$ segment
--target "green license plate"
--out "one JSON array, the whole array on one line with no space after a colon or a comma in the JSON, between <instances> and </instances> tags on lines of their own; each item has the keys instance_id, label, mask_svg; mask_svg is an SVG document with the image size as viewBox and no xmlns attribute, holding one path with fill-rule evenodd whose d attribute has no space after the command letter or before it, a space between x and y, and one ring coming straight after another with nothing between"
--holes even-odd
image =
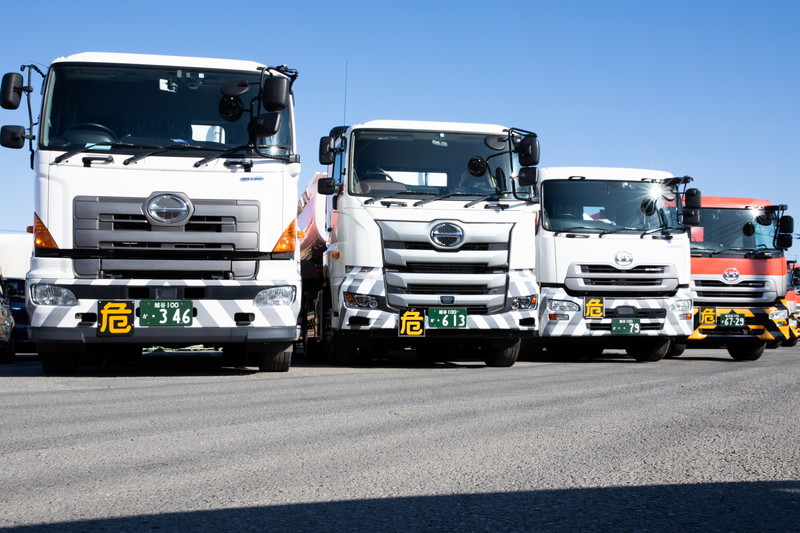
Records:
<instances>
[{"instance_id":1,"label":"green license plate","mask_svg":"<svg viewBox=\"0 0 800 533\"><path fill-rule=\"evenodd\" d=\"M140 311L139 322L141 326L191 326L193 319L193 304L191 300L142 300L139 307Z\"/></svg>"},{"instance_id":2,"label":"green license plate","mask_svg":"<svg viewBox=\"0 0 800 533\"><path fill-rule=\"evenodd\" d=\"M612 318L612 334L628 335L640 333L640 319L636 318Z\"/></svg>"},{"instance_id":3,"label":"green license plate","mask_svg":"<svg viewBox=\"0 0 800 533\"><path fill-rule=\"evenodd\" d=\"M729 313L718 316L718 325L721 327L743 327L746 325L745 318L744 314L732 313Z\"/></svg>"},{"instance_id":4,"label":"green license plate","mask_svg":"<svg viewBox=\"0 0 800 533\"><path fill-rule=\"evenodd\" d=\"M466 328L467 324L467 308L429 308L427 316L427 327L433 329L453 329Z\"/></svg>"}]
</instances>

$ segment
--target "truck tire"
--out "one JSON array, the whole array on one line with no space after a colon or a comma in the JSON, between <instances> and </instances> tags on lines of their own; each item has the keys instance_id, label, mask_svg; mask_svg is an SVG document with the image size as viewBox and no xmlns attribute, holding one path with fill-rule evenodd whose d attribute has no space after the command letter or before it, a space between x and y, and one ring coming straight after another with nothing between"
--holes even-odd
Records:
<instances>
[{"instance_id":1,"label":"truck tire","mask_svg":"<svg viewBox=\"0 0 800 533\"><path fill-rule=\"evenodd\" d=\"M513 340L493 341L486 346L487 350L484 360L487 367L510 367L514 365L519 356L521 343L520 339Z\"/></svg>"},{"instance_id":2,"label":"truck tire","mask_svg":"<svg viewBox=\"0 0 800 533\"><path fill-rule=\"evenodd\" d=\"M267 348L254 353L259 371L262 372L287 372L291 365L291 360L293 349L291 346L278 351L278 350Z\"/></svg>"},{"instance_id":3,"label":"truck tire","mask_svg":"<svg viewBox=\"0 0 800 533\"><path fill-rule=\"evenodd\" d=\"M734 360L741 361L754 361L760 358L763 354L766 348L766 342L762 341L744 341L740 342L730 343L725 346L729 354Z\"/></svg>"},{"instance_id":4,"label":"truck tire","mask_svg":"<svg viewBox=\"0 0 800 533\"><path fill-rule=\"evenodd\" d=\"M80 360L80 352L40 351L39 355L41 362L43 371L45 375L72 375L78 372Z\"/></svg>"},{"instance_id":5,"label":"truck tire","mask_svg":"<svg viewBox=\"0 0 800 533\"><path fill-rule=\"evenodd\" d=\"M629 346L626 350L627 354L633 357L639 362L657 362L664 358L667 354L670 348L671 343L669 339L658 338Z\"/></svg>"},{"instance_id":6,"label":"truck tire","mask_svg":"<svg viewBox=\"0 0 800 533\"><path fill-rule=\"evenodd\" d=\"M786 340L780 345L783 347L792 347L798 344L798 339L797 337L793 337L791 338Z\"/></svg>"},{"instance_id":7,"label":"truck tire","mask_svg":"<svg viewBox=\"0 0 800 533\"><path fill-rule=\"evenodd\" d=\"M687 347L687 342L674 341L670 341L670 345L666 355L669 358L678 357L683 354Z\"/></svg>"}]
</instances>

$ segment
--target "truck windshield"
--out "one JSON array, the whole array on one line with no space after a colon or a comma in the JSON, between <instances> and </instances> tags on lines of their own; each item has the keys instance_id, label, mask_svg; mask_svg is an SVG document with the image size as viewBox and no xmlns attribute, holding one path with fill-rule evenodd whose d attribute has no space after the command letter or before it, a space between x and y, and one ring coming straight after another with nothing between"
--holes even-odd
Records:
<instances>
[{"instance_id":1,"label":"truck windshield","mask_svg":"<svg viewBox=\"0 0 800 533\"><path fill-rule=\"evenodd\" d=\"M629 232L645 232L665 228L682 231L678 223L674 190L659 183L606 180L569 179L543 181L541 191L542 225L547 230L606 234Z\"/></svg>"},{"instance_id":2,"label":"truck windshield","mask_svg":"<svg viewBox=\"0 0 800 533\"><path fill-rule=\"evenodd\" d=\"M130 153L168 147L158 154L193 157L222 152L247 145L250 102L257 95L260 76L259 72L204 70L167 67L103 64L65 63L53 65L49 73L44 101L40 148L54 150L74 150L82 147ZM230 80L247 80L250 89L239 97L245 111L235 120L225 120L220 114L221 86ZM290 110L281 111L280 129L274 137L257 139L263 153L278 156L287 156L293 153ZM249 149L241 149L242 155L258 156Z\"/></svg>"},{"instance_id":3,"label":"truck windshield","mask_svg":"<svg viewBox=\"0 0 800 533\"><path fill-rule=\"evenodd\" d=\"M691 229L691 248L694 255L708 254L713 255L727 254L738 255L768 250L775 253L774 241L777 231L777 217L768 215L765 210L754 208L701 208L700 213L700 219L701 225Z\"/></svg>"},{"instance_id":4,"label":"truck windshield","mask_svg":"<svg viewBox=\"0 0 800 533\"><path fill-rule=\"evenodd\" d=\"M511 159L507 146L507 136L496 134L490 136L486 134L416 131L359 130L354 133L352 170L348 187L351 194L380 198L389 196L396 197L456 200L498 199L510 193Z\"/></svg>"}]
</instances>

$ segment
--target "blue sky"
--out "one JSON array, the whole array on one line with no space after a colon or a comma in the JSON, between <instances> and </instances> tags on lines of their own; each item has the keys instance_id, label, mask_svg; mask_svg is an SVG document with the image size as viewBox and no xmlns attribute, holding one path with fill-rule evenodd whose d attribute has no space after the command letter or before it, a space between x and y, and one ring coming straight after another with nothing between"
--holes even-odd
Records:
<instances>
[{"instance_id":1,"label":"blue sky","mask_svg":"<svg viewBox=\"0 0 800 533\"><path fill-rule=\"evenodd\" d=\"M66 2L42 1L4 4L0 72L15 71L25 62L45 66L55 57L86 51L149 53L245 59L294 67L301 73L295 86L299 148L303 164L301 187L321 168L317 161L318 139L333 126L384 118L497 123L537 131L542 146L542 165L581 165L655 168L693 177L705 195L753 196L788 205L800 223L800 188L796 167L800 98L800 2L792 1L559 1L490 2L417 0L398 2L358 1L323 2L209 1ZM32 180L27 151L0 150L0 186L3 192L0 231L21 231L32 222ZM16 111L0 110L0 124L28 124L23 109ZM796 258L800 242L789 253Z\"/></svg>"}]
</instances>

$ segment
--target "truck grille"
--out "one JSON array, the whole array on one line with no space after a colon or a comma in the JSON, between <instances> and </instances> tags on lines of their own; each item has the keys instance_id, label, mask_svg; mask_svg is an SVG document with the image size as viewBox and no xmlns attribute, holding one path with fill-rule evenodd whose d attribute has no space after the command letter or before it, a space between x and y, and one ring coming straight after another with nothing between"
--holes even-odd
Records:
<instances>
[{"instance_id":1,"label":"truck grille","mask_svg":"<svg viewBox=\"0 0 800 533\"><path fill-rule=\"evenodd\" d=\"M250 200L193 200L194 212L186 224L173 226L153 226L144 215L143 206L148 198L122 197L97 197L81 196L74 199L74 250L79 251L105 251L91 259L76 259L74 263L76 275L81 278L165 279L252 279L256 272L256 261L234 261L219 254L257 252L259 248L259 202ZM198 261L196 257L185 259L180 253L207 252L217 254L214 261Z\"/></svg>"},{"instance_id":2,"label":"truck grille","mask_svg":"<svg viewBox=\"0 0 800 533\"><path fill-rule=\"evenodd\" d=\"M386 271L385 280L389 306L397 308L423 308L442 305L430 303L438 300L437 295L449 295L455 298L454 306L467 308L469 314L484 314L497 312L505 307L508 285L509 241L512 224L469 224L459 221L377 221L382 233L383 254ZM440 231L457 233L456 245L450 248L447 235L428 238L435 227Z\"/></svg>"},{"instance_id":3,"label":"truck grille","mask_svg":"<svg viewBox=\"0 0 800 533\"><path fill-rule=\"evenodd\" d=\"M569 293L575 295L589 295L598 294L618 296L637 297L670 296L676 293L678 286L678 277L676 268L672 265L664 265L652 264L635 266L629 269L623 269L607 264L571 264L568 269L565 285Z\"/></svg>"}]
</instances>

